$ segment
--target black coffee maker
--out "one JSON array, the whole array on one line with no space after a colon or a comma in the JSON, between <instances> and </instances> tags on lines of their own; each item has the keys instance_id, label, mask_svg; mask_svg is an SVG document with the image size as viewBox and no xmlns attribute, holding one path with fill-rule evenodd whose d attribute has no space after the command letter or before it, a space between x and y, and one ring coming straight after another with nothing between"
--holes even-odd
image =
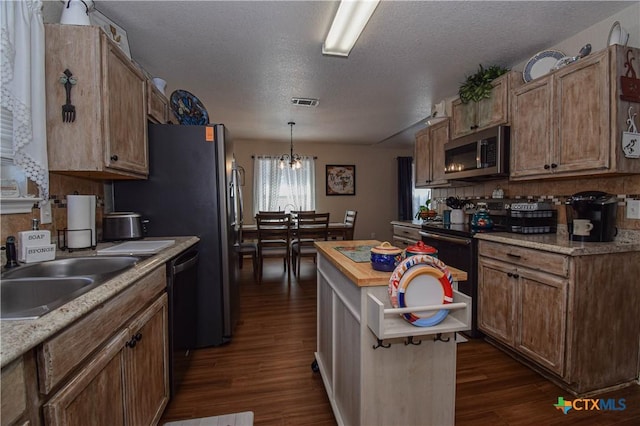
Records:
<instances>
[{"instance_id":1,"label":"black coffee maker","mask_svg":"<svg viewBox=\"0 0 640 426\"><path fill-rule=\"evenodd\" d=\"M571 241L599 242L603 242L612 241L617 233L616 222L617 200L615 195L597 191L588 191L575 194L568 198L566 202L567 223Z\"/></svg>"}]
</instances>

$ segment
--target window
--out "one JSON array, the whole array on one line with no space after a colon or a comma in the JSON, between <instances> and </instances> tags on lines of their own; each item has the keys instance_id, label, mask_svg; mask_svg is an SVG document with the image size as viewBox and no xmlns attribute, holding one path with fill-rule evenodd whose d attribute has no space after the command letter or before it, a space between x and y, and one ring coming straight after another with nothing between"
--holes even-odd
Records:
<instances>
[{"instance_id":1,"label":"window","mask_svg":"<svg viewBox=\"0 0 640 426\"><path fill-rule=\"evenodd\" d=\"M288 167L281 169L279 165L279 157L257 156L254 160L254 215L259 211L284 211L289 212L293 210L315 210L315 160L310 157L303 157L301 169L292 169Z\"/></svg>"},{"instance_id":2,"label":"window","mask_svg":"<svg viewBox=\"0 0 640 426\"><path fill-rule=\"evenodd\" d=\"M431 188L416 188L415 185L412 185L412 207L413 217L414 219L419 210L419 207L425 204L427 200L431 199ZM415 163L412 163L412 176L416 177L415 176ZM435 208L434 203L429 206L431 208ZM414 180L415 183L415 177Z\"/></svg>"}]
</instances>

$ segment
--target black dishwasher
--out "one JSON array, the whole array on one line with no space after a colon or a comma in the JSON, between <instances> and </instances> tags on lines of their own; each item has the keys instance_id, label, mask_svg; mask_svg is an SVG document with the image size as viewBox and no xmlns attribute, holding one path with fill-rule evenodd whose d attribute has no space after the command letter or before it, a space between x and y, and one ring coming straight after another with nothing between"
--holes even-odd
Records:
<instances>
[{"instance_id":1,"label":"black dishwasher","mask_svg":"<svg viewBox=\"0 0 640 426\"><path fill-rule=\"evenodd\" d=\"M167 287L169 307L169 347L170 397L173 398L189 365L191 358L191 350L196 347L197 337L197 314L198 252L197 244L171 260L167 264Z\"/></svg>"}]
</instances>

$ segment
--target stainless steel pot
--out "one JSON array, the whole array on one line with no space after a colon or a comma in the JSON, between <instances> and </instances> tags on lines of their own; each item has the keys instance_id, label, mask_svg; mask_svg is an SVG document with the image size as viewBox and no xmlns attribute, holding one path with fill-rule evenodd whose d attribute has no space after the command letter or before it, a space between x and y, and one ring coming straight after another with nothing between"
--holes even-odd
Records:
<instances>
[{"instance_id":1,"label":"stainless steel pot","mask_svg":"<svg viewBox=\"0 0 640 426\"><path fill-rule=\"evenodd\" d=\"M145 233L144 222L140 214L133 212L112 212L103 216L103 241L133 240L143 238Z\"/></svg>"}]
</instances>

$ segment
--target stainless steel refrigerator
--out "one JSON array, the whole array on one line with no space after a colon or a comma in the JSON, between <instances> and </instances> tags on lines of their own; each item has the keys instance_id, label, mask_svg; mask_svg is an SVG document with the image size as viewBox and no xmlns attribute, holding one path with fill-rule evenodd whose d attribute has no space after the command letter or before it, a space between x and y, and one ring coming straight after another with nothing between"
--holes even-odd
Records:
<instances>
[{"instance_id":1,"label":"stainless steel refrigerator","mask_svg":"<svg viewBox=\"0 0 640 426\"><path fill-rule=\"evenodd\" d=\"M225 126L220 124L204 126L149 124L149 178L143 181L115 181L113 185L114 211L137 211L148 221L146 225L148 237L165 237L194 235L200 237L199 250L198 281L197 315L197 334L196 347L216 346L230 341L238 319L239 305L238 261L234 246L238 241L240 187L238 183L233 156L233 150Z\"/></svg>"}]
</instances>

